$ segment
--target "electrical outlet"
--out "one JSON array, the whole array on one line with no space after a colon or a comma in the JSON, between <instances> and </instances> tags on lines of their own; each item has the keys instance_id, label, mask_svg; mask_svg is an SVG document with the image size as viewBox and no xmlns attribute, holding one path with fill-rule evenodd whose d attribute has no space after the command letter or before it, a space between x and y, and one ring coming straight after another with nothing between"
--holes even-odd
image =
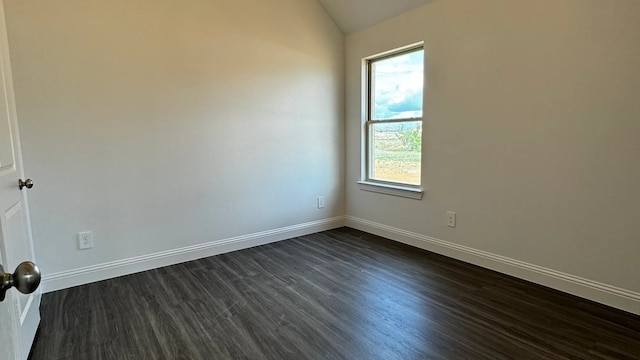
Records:
<instances>
[{"instance_id":1,"label":"electrical outlet","mask_svg":"<svg viewBox=\"0 0 640 360\"><path fill-rule=\"evenodd\" d=\"M91 231L85 231L87 232L82 232L78 233L78 245L80 250L88 249L93 248L94 244L93 239L93 235Z\"/></svg>"},{"instance_id":2,"label":"electrical outlet","mask_svg":"<svg viewBox=\"0 0 640 360\"><path fill-rule=\"evenodd\" d=\"M325 207L325 197L323 196L319 196L317 199L317 203L318 209L321 209Z\"/></svg>"},{"instance_id":3,"label":"electrical outlet","mask_svg":"<svg viewBox=\"0 0 640 360\"><path fill-rule=\"evenodd\" d=\"M456 213L453 211L447 211L447 226L451 227L455 227L456 225Z\"/></svg>"}]
</instances>

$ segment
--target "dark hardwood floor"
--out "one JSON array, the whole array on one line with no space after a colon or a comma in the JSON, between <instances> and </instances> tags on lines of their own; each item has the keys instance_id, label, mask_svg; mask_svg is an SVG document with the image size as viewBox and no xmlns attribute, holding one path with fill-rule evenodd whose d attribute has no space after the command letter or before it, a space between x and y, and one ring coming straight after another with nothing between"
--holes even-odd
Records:
<instances>
[{"instance_id":1,"label":"dark hardwood floor","mask_svg":"<svg viewBox=\"0 0 640 360\"><path fill-rule=\"evenodd\" d=\"M43 297L41 325L30 360L174 359L481 359L640 359L640 317L487 270L348 228L334 230L47 294Z\"/></svg>"}]
</instances>

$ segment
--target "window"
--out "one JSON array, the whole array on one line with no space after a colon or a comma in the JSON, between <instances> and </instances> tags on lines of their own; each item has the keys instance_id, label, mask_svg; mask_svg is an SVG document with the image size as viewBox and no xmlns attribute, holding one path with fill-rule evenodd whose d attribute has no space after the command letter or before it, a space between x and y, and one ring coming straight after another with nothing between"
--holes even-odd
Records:
<instances>
[{"instance_id":1,"label":"window","mask_svg":"<svg viewBox=\"0 0 640 360\"><path fill-rule=\"evenodd\" d=\"M412 47L381 56L365 60L367 72L366 89L366 122L365 127L366 149L364 158L365 182L369 184L393 186L418 190L421 184L421 160L424 74L424 50L422 46L418 47Z\"/></svg>"}]
</instances>

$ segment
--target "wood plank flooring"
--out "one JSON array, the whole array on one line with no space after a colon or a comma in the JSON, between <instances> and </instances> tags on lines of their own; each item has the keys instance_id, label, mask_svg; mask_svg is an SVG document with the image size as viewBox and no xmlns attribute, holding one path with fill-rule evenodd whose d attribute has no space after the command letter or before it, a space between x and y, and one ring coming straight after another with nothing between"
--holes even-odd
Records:
<instances>
[{"instance_id":1,"label":"wood plank flooring","mask_svg":"<svg viewBox=\"0 0 640 360\"><path fill-rule=\"evenodd\" d=\"M640 317L487 270L348 228L343 228L47 294L43 297L41 325L30 360L183 359L195 360L228 359L489 359L640 359Z\"/></svg>"}]
</instances>

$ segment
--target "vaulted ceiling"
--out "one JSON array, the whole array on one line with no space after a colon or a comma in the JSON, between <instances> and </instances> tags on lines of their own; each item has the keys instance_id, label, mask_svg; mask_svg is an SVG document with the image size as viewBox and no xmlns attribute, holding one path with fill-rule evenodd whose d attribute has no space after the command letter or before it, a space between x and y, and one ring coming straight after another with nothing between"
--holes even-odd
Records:
<instances>
[{"instance_id":1,"label":"vaulted ceiling","mask_svg":"<svg viewBox=\"0 0 640 360\"><path fill-rule=\"evenodd\" d=\"M328 13L345 34L351 33L376 24L385 20L433 1L435 0L319 0Z\"/></svg>"}]
</instances>

